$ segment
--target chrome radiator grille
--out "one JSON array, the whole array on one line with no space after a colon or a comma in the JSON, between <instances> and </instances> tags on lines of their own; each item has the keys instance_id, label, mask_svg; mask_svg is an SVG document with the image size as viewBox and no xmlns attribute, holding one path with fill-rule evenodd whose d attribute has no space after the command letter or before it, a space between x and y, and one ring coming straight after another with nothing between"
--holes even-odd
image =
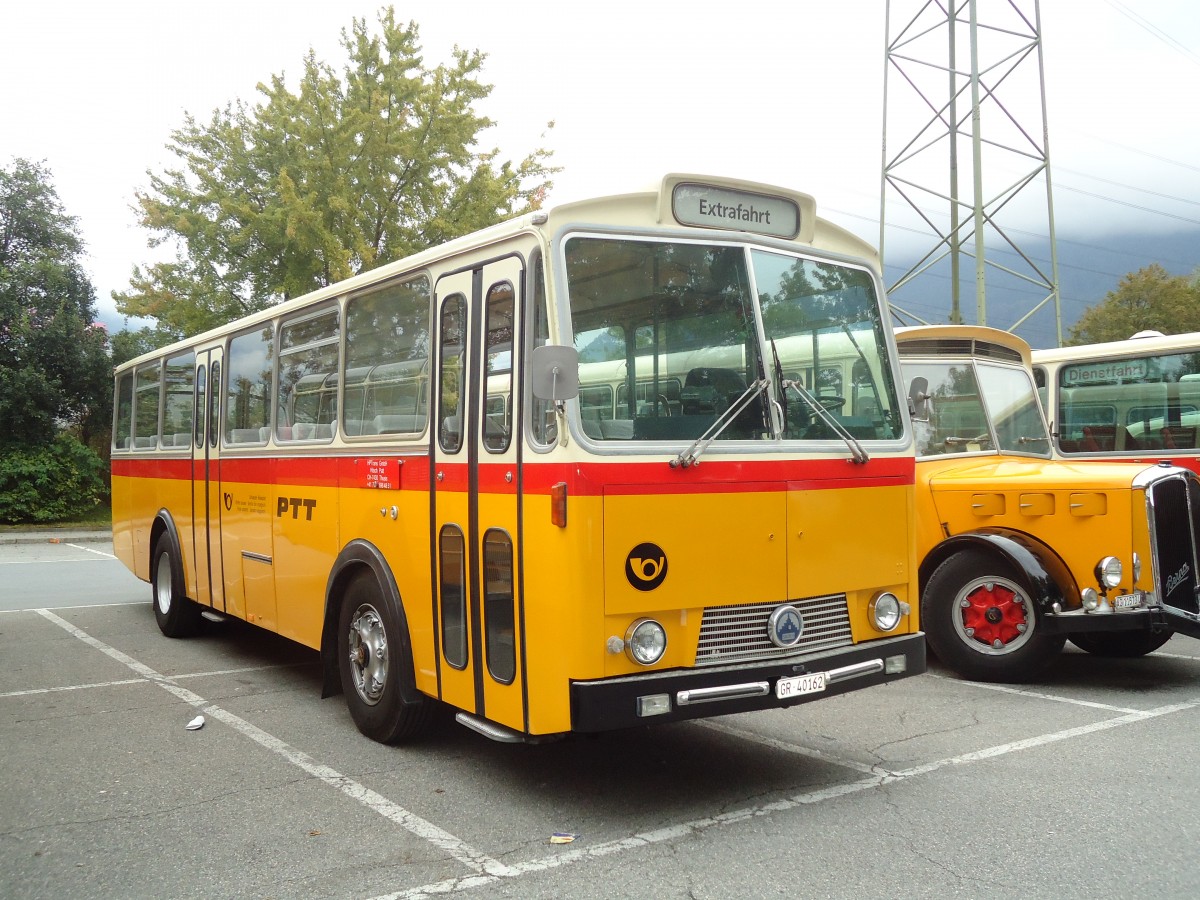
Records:
<instances>
[{"instance_id":1,"label":"chrome radiator grille","mask_svg":"<svg viewBox=\"0 0 1200 900\"><path fill-rule=\"evenodd\" d=\"M771 614L783 602L708 607L704 610L696 657L696 666L718 665L747 661L783 658L806 652L851 645L852 640L846 596L838 594L787 602L800 611L804 622L803 634L797 646L785 648L776 647L769 639L767 623Z\"/></svg>"},{"instance_id":2,"label":"chrome radiator grille","mask_svg":"<svg viewBox=\"0 0 1200 900\"><path fill-rule=\"evenodd\" d=\"M1156 590L1161 601L1168 611L1179 611L1192 618L1200 614L1200 549L1197 545L1200 530L1200 487L1191 475L1180 477L1172 476L1160 478L1149 486L1150 510L1156 569Z\"/></svg>"}]
</instances>

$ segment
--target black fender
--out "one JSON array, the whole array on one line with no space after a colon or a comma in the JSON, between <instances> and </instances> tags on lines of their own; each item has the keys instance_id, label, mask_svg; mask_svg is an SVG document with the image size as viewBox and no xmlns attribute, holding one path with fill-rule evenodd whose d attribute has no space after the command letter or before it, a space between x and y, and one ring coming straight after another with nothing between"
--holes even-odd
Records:
<instances>
[{"instance_id":1,"label":"black fender","mask_svg":"<svg viewBox=\"0 0 1200 900\"><path fill-rule=\"evenodd\" d=\"M1023 575L1035 606L1043 612L1049 612L1056 602L1062 610L1079 608L1082 603L1078 587L1067 565L1050 547L1022 532L1006 528L992 527L951 536L936 546L921 563L919 571L920 584L922 592L929 577L940 564L957 552L968 547L983 550L1009 563Z\"/></svg>"},{"instance_id":2,"label":"black fender","mask_svg":"<svg viewBox=\"0 0 1200 900\"><path fill-rule=\"evenodd\" d=\"M175 557L179 562L184 590L186 595L187 581L184 557L182 553L182 544L180 540L178 529L170 512L165 508L161 508L156 514L151 529L148 551L149 555L149 568L147 580L152 584L154 583L153 560L154 551L159 535L165 531L172 543Z\"/></svg>"},{"instance_id":3,"label":"black fender","mask_svg":"<svg viewBox=\"0 0 1200 900\"><path fill-rule=\"evenodd\" d=\"M381 551L367 540L355 539L345 546L336 559L327 580L321 644L322 676L322 699L342 693L337 654L337 627L342 591L349 580L364 571L372 572L382 596L393 604L400 627L400 658L408 663L396 666L401 697L405 704L419 703L424 696L416 687L410 634L405 611L394 576Z\"/></svg>"}]
</instances>

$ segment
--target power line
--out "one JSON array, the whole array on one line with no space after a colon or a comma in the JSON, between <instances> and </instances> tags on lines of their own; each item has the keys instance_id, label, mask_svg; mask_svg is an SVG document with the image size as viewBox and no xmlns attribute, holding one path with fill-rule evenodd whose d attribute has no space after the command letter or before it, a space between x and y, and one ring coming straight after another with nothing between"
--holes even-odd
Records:
<instances>
[{"instance_id":1,"label":"power line","mask_svg":"<svg viewBox=\"0 0 1200 900\"><path fill-rule=\"evenodd\" d=\"M1115 181L1098 176L1065 167L1054 165L1054 173L1064 172L1145 194L1191 205L1200 206L1200 200L1192 200L1175 195L1158 192L1121 182Z\"/></svg>"},{"instance_id":2,"label":"power line","mask_svg":"<svg viewBox=\"0 0 1200 900\"><path fill-rule=\"evenodd\" d=\"M1200 66L1200 56L1183 44L1139 14L1130 9L1118 0L1105 0L1109 5L1129 18L1154 37L1186 57Z\"/></svg>"}]
</instances>

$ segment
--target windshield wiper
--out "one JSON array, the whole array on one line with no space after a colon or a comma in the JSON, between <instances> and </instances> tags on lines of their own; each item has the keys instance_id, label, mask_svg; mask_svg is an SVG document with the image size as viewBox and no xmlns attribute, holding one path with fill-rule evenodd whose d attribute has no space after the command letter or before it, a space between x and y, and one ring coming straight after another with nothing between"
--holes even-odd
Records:
<instances>
[{"instance_id":1,"label":"windshield wiper","mask_svg":"<svg viewBox=\"0 0 1200 900\"><path fill-rule=\"evenodd\" d=\"M829 428L835 432L846 444L850 450L854 463L863 464L869 461L869 455L854 436L840 423L831 414L803 385L793 380L784 380L782 383L785 390L789 387L793 389Z\"/></svg>"},{"instance_id":2,"label":"windshield wiper","mask_svg":"<svg viewBox=\"0 0 1200 900\"><path fill-rule=\"evenodd\" d=\"M764 391L768 384L766 378L759 378L748 387L714 422L703 434L669 463L672 468L693 466L698 464L699 457L707 448L744 409Z\"/></svg>"}]
</instances>

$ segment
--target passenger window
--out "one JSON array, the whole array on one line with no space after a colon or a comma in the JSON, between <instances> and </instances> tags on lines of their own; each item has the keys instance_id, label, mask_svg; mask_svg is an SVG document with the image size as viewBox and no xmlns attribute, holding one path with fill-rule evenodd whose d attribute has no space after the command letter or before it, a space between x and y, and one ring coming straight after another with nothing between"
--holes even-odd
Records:
<instances>
[{"instance_id":1,"label":"passenger window","mask_svg":"<svg viewBox=\"0 0 1200 900\"><path fill-rule=\"evenodd\" d=\"M274 329L270 324L234 337L230 343L226 389L225 429L224 440L227 445L263 444L267 441L271 420L271 411Z\"/></svg>"},{"instance_id":2,"label":"passenger window","mask_svg":"<svg viewBox=\"0 0 1200 900\"><path fill-rule=\"evenodd\" d=\"M441 316L441 349L440 353L441 385L439 400L439 443L442 449L449 453L456 453L461 449L463 424L463 383L466 300L462 294L453 294L443 302Z\"/></svg>"},{"instance_id":3,"label":"passenger window","mask_svg":"<svg viewBox=\"0 0 1200 900\"><path fill-rule=\"evenodd\" d=\"M445 659L452 666L461 669L467 665L468 657L466 610L466 595L465 544L462 532L456 526L448 525L441 530L439 541L439 591L441 610L441 642Z\"/></svg>"},{"instance_id":4,"label":"passenger window","mask_svg":"<svg viewBox=\"0 0 1200 900\"><path fill-rule=\"evenodd\" d=\"M420 277L404 282L395 282L351 299L347 306L345 381L343 393L342 430L348 436L384 434L415 436L424 433L427 424L430 386L431 314L429 281Z\"/></svg>"},{"instance_id":5,"label":"passenger window","mask_svg":"<svg viewBox=\"0 0 1200 900\"><path fill-rule=\"evenodd\" d=\"M136 386L134 402L134 420L133 447L137 449L152 449L158 446L158 432L161 376L160 364L156 363L138 368L136 376Z\"/></svg>"},{"instance_id":6,"label":"passenger window","mask_svg":"<svg viewBox=\"0 0 1200 900\"><path fill-rule=\"evenodd\" d=\"M516 660L515 645L515 611L513 585L513 544L508 534L498 529L490 529L484 534L485 609L487 664L490 675L500 683L511 684L515 677Z\"/></svg>"},{"instance_id":7,"label":"passenger window","mask_svg":"<svg viewBox=\"0 0 1200 900\"><path fill-rule=\"evenodd\" d=\"M117 450L126 450L131 448L132 444L133 404L133 392L134 376L132 371L124 373L118 380L116 395L116 404L113 433L113 448Z\"/></svg>"},{"instance_id":8,"label":"passenger window","mask_svg":"<svg viewBox=\"0 0 1200 900\"><path fill-rule=\"evenodd\" d=\"M202 449L204 445L205 429L206 391L206 366L200 365L196 372L195 421L194 443L196 448Z\"/></svg>"},{"instance_id":9,"label":"passenger window","mask_svg":"<svg viewBox=\"0 0 1200 900\"><path fill-rule=\"evenodd\" d=\"M195 376L195 355L191 352L167 359L165 373L162 436L162 443L164 447L190 448L192 442L194 405L193 384Z\"/></svg>"},{"instance_id":10,"label":"passenger window","mask_svg":"<svg viewBox=\"0 0 1200 900\"><path fill-rule=\"evenodd\" d=\"M514 291L510 282L503 282L492 287L488 292L486 306L486 320L484 394L486 401L483 407L483 441L485 449L491 452L502 452L509 447L511 436L513 327L514 323Z\"/></svg>"},{"instance_id":11,"label":"passenger window","mask_svg":"<svg viewBox=\"0 0 1200 900\"><path fill-rule=\"evenodd\" d=\"M209 392L208 433L209 446L216 448L219 430L218 422L220 409L219 404L221 380L221 365L219 361L211 364L211 388Z\"/></svg>"},{"instance_id":12,"label":"passenger window","mask_svg":"<svg viewBox=\"0 0 1200 900\"><path fill-rule=\"evenodd\" d=\"M286 322L280 328L279 376L276 415L276 439L280 441L332 440L337 414L338 363L340 333L338 308L325 308Z\"/></svg>"}]
</instances>

